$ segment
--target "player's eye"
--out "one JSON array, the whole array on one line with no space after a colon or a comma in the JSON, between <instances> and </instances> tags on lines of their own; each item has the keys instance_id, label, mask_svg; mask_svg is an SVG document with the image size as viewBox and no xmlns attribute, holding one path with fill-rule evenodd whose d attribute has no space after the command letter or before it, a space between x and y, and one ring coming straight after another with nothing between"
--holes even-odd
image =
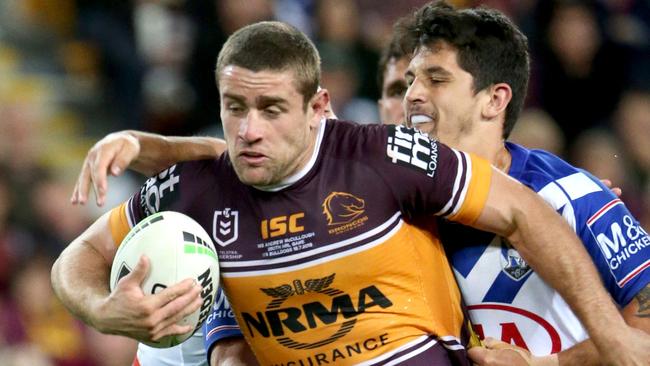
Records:
<instances>
[{"instance_id":1,"label":"player's eye","mask_svg":"<svg viewBox=\"0 0 650 366\"><path fill-rule=\"evenodd\" d=\"M439 78L433 77L432 76L429 80L429 83L432 85L437 85L444 82L444 80Z\"/></svg>"},{"instance_id":2,"label":"player's eye","mask_svg":"<svg viewBox=\"0 0 650 366\"><path fill-rule=\"evenodd\" d=\"M226 110L230 113L235 114L239 114L243 112L244 110L244 109L240 104L236 103L230 103L226 105Z\"/></svg>"},{"instance_id":3,"label":"player's eye","mask_svg":"<svg viewBox=\"0 0 650 366\"><path fill-rule=\"evenodd\" d=\"M404 83L400 85L396 85L390 88L387 93L387 96L391 98L398 98L402 99L404 96L407 89L407 87Z\"/></svg>"},{"instance_id":4,"label":"player's eye","mask_svg":"<svg viewBox=\"0 0 650 366\"><path fill-rule=\"evenodd\" d=\"M282 112L279 107L271 106L263 109L264 114L271 118L274 118L279 116Z\"/></svg>"}]
</instances>

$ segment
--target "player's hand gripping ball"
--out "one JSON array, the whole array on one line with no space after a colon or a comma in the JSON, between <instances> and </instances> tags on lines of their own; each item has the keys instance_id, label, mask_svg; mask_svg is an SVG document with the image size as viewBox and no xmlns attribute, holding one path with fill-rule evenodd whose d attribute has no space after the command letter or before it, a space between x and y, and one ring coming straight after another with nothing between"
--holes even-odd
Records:
<instances>
[{"instance_id":1,"label":"player's hand gripping ball","mask_svg":"<svg viewBox=\"0 0 650 366\"><path fill-rule=\"evenodd\" d=\"M120 245L113 261L110 279L110 290L114 289L121 278L129 274L144 253L150 260L150 272L141 285L145 295L156 293L187 278L194 278L203 288L201 295L204 301L199 309L181 320L179 325L192 325L194 330L182 335L173 335L165 337L156 342L142 342L152 347L165 348L177 345L188 339L202 324L210 313L219 285L219 267L215 247L210 237L200 225L187 215L171 211L164 211L149 216L131 229Z\"/></svg>"}]
</instances>

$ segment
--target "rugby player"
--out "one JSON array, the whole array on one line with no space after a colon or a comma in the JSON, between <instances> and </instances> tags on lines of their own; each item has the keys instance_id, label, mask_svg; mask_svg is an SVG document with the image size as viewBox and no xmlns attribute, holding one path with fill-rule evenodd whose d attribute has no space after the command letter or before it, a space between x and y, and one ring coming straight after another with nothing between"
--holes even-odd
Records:
<instances>
[{"instance_id":1,"label":"rugby player","mask_svg":"<svg viewBox=\"0 0 650 366\"><path fill-rule=\"evenodd\" d=\"M253 161L256 157L254 156L252 157ZM530 238L530 240L534 240L534 238ZM397 130L395 131L402 131L399 129ZM488 199L488 204L490 201L488 197ZM496 175L495 176L495 177L499 175L498 174ZM543 207L545 206L540 206ZM442 146L441 144L440 146ZM236 113L236 112L235 111L235 113ZM391 129L391 131L392 131L392 130ZM230 140L229 139L229 141L230 141ZM253 174L253 176L254 176L254 175ZM497 177L497 179L498 179L498 178ZM507 180L506 179L506 181L507 181Z\"/></svg>"},{"instance_id":2,"label":"rugby player","mask_svg":"<svg viewBox=\"0 0 650 366\"><path fill-rule=\"evenodd\" d=\"M406 73L408 89L404 98L406 121L455 148L475 153L488 159L496 167L535 190L568 221L580 237L596 265L607 288L630 325L650 333L650 238L620 200L589 173L576 169L557 157L542 151L532 151L506 141L515 124L524 101L529 74L529 60L525 36L501 13L488 9L456 10L441 3L425 7L399 22L396 32L405 52L409 53L409 45L416 50ZM549 362L564 365L598 365L601 360L576 317L558 295L535 274L516 250L500 237L475 231L455 224L440 225L440 231L473 322L480 335L486 335L525 347L537 356L560 352L558 361L554 356L535 359L536 363ZM497 350L489 353L478 348L473 351L476 362L492 364L512 364L512 352ZM504 344L490 340L487 344L502 349ZM528 352L521 352L521 356L530 360Z\"/></svg>"}]
</instances>

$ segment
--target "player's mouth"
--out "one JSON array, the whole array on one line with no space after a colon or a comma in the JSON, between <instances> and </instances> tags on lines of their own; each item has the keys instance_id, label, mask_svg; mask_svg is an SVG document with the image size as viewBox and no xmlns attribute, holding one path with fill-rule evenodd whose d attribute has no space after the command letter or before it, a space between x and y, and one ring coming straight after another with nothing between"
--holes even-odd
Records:
<instances>
[{"instance_id":1,"label":"player's mouth","mask_svg":"<svg viewBox=\"0 0 650 366\"><path fill-rule=\"evenodd\" d=\"M266 155L254 151L250 151L247 150L240 152L238 156L244 162L249 165L260 165L267 159Z\"/></svg>"},{"instance_id":2,"label":"player's mouth","mask_svg":"<svg viewBox=\"0 0 650 366\"><path fill-rule=\"evenodd\" d=\"M409 115L408 120L412 126L417 128L418 125L425 123L430 123L434 122L434 120L431 116L424 114L423 114L417 113L419 114L415 114Z\"/></svg>"}]
</instances>

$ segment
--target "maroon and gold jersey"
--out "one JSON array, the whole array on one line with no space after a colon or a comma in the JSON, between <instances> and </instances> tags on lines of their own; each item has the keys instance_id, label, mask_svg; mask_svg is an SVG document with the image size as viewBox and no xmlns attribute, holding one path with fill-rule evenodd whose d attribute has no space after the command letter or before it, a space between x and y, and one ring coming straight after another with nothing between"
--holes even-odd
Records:
<instances>
[{"instance_id":1,"label":"maroon and gold jersey","mask_svg":"<svg viewBox=\"0 0 650 366\"><path fill-rule=\"evenodd\" d=\"M491 179L491 167L486 161L430 140L418 131L397 126L360 125L339 121L321 123L315 151L307 166L285 184L263 190L242 184L237 178L227 155L215 160L194 161L175 165L147 181L139 193L113 212L111 221L116 243L134 223L155 212L165 210L181 211L194 218L212 235L218 251L223 286L245 337L262 365L396 365L465 364L466 322L458 289L434 227L426 217L435 214L467 224L473 222L483 209Z\"/></svg>"}]
</instances>

